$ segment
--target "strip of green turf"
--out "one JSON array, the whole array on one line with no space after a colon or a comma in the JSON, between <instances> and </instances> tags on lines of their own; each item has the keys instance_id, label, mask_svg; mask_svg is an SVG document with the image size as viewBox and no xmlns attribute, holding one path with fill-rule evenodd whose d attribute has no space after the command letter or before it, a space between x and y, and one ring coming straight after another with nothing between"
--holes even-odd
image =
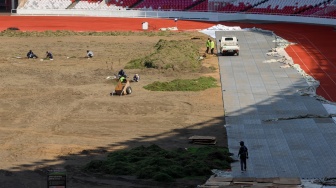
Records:
<instances>
[{"instance_id":1,"label":"strip of green turf","mask_svg":"<svg viewBox=\"0 0 336 188\"><path fill-rule=\"evenodd\" d=\"M163 149L156 145L152 145L148 147L142 146L128 150L117 151L109 154L106 160L96 160L92 161L85 166L84 170L89 172L102 173L116 175L134 175L141 179L151 179L163 182L171 182L178 178L203 177L208 176L212 174L211 169L230 169L230 163L234 161L230 156L233 155L229 153L227 148L213 146L201 147L197 148L195 147L186 149L182 148L169 151Z\"/></svg>"},{"instance_id":2,"label":"strip of green turf","mask_svg":"<svg viewBox=\"0 0 336 188\"><path fill-rule=\"evenodd\" d=\"M161 82L157 81L144 87L145 89L153 91L200 91L205 90L209 88L217 87L217 82L215 78L211 77L201 77L197 79L184 79L186 80L180 79L176 79L170 82Z\"/></svg>"}]
</instances>

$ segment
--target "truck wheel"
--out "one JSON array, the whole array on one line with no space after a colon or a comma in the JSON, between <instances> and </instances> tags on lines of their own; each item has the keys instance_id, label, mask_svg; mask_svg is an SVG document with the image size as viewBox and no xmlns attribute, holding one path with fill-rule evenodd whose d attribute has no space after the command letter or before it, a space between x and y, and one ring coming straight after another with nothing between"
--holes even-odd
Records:
<instances>
[{"instance_id":1,"label":"truck wheel","mask_svg":"<svg viewBox=\"0 0 336 188\"><path fill-rule=\"evenodd\" d=\"M239 56L239 53L237 53L237 56Z\"/></svg>"},{"instance_id":2,"label":"truck wheel","mask_svg":"<svg viewBox=\"0 0 336 188\"><path fill-rule=\"evenodd\" d=\"M132 92L132 88L130 86L126 88L126 92L127 94L131 94Z\"/></svg>"}]
</instances>

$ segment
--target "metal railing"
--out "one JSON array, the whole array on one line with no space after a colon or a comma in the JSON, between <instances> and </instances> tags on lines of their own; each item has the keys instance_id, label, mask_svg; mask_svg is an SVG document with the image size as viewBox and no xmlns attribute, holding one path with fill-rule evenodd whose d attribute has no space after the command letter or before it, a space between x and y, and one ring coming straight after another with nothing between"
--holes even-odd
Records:
<instances>
[{"instance_id":1,"label":"metal railing","mask_svg":"<svg viewBox=\"0 0 336 188\"><path fill-rule=\"evenodd\" d=\"M63 16L85 16L108 17L119 17L142 18L164 18L168 19L177 18L181 20L193 20L216 21L214 22L223 21L246 20L254 20L277 21L291 22L302 23L308 23L330 25L336 25L336 18L332 17L324 16L300 15L294 14L290 14L286 15L282 14L278 14L254 12L244 13L246 12L219 12L185 11L167 11L161 10L149 11L133 9L127 10L83 10L67 9L63 10L51 9L38 10L30 9L31 10L23 9L12 9L12 15L40 15L44 16L48 15Z\"/></svg>"}]
</instances>

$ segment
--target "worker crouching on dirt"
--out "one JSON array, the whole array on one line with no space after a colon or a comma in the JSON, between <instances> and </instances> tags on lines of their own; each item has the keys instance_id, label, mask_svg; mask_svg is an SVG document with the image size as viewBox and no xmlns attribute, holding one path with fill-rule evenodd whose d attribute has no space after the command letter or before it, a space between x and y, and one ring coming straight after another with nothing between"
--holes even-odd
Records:
<instances>
[{"instance_id":1,"label":"worker crouching on dirt","mask_svg":"<svg viewBox=\"0 0 336 188\"><path fill-rule=\"evenodd\" d=\"M136 82L138 82L140 80L140 76L137 74L136 73L133 77L133 81Z\"/></svg>"},{"instance_id":2,"label":"worker crouching on dirt","mask_svg":"<svg viewBox=\"0 0 336 188\"><path fill-rule=\"evenodd\" d=\"M124 83L128 81L126 79L127 77L127 76L122 68L118 73L118 75L119 81Z\"/></svg>"},{"instance_id":3,"label":"worker crouching on dirt","mask_svg":"<svg viewBox=\"0 0 336 188\"><path fill-rule=\"evenodd\" d=\"M27 54L27 58L38 58L37 55L36 55L31 51L33 50L29 50L29 52Z\"/></svg>"},{"instance_id":4,"label":"worker crouching on dirt","mask_svg":"<svg viewBox=\"0 0 336 188\"><path fill-rule=\"evenodd\" d=\"M93 52L89 50L87 50L87 58L92 58L93 56Z\"/></svg>"},{"instance_id":5,"label":"worker crouching on dirt","mask_svg":"<svg viewBox=\"0 0 336 188\"><path fill-rule=\"evenodd\" d=\"M118 74L119 79L121 77L125 77L126 79L127 76L124 71L125 70L121 69Z\"/></svg>"},{"instance_id":6,"label":"worker crouching on dirt","mask_svg":"<svg viewBox=\"0 0 336 188\"><path fill-rule=\"evenodd\" d=\"M46 59L53 60L53 56L51 52L49 51L47 51L46 54Z\"/></svg>"}]
</instances>

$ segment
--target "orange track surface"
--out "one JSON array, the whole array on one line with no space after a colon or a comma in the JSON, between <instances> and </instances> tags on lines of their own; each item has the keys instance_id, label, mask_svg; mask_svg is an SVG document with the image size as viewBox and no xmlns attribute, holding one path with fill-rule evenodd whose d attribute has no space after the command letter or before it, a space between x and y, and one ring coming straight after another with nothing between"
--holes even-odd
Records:
<instances>
[{"instance_id":1,"label":"orange track surface","mask_svg":"<svg viewBox=\"0 0 336 188\"><path fill-rule=\"evenodd\" d=\"M10 27L16 27L23 31L65 30L82 31L142 31L142 22L149 22L149 30L157 30L160 28L164 28L177 26L181 31L200 29L205 29L217 24L222 24L228 26L239 26L242 28L250 28L255 27L273 31L278 35L296 44L286 48L287 53L291 56L296 64L300 64L301 68L316 79L320 81L320 86L317 90L317 94L322 96L331 101L336 102L336 32L334 28L330 26L325 26L302 24L280 23L256 24L252 23L214 22L189 21L179 20L176 24L174 20L166 19L132 18L119 18L87 17L43 16L0 16L0 30L4 30Z\"/></svg>"}]
</instances>

